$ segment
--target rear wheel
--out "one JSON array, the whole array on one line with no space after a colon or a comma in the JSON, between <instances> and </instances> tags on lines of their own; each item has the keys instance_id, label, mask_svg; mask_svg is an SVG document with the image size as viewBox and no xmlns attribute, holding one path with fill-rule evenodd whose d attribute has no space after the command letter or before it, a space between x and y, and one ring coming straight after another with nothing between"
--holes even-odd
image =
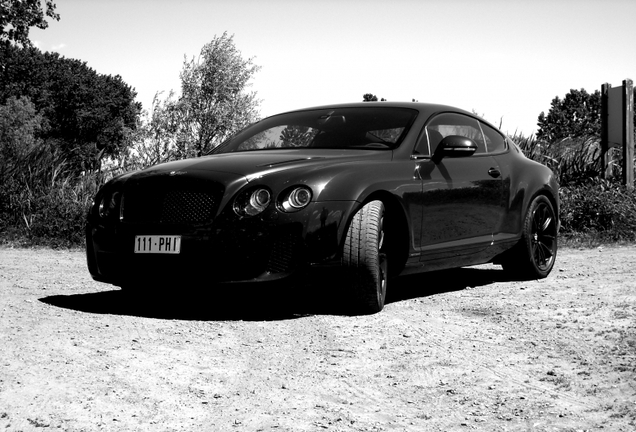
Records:
<instances>
[{"instance_id":1,"label":"rear wheel","mask_svg":"<svg viewBox=\"0 0 636 432\"><path fill-rule=\"evenodd\" d=\"M525 279L532 279L545 278L552 271L557 253L557 240L558 220L551 202L546 196L540 195L535 198L530 205L524 220L522 237L518 244L510 251L502 263L503 268L518 278Z\"/></svg>"},{"instance_id":2,"label":"rear wheel","mask_svg":"<svg viewBox=\"0 0 636 432\"><path fill-rule=\"evenodd\" d=\"M388 260L385 248L384 229L384 206L381 201L377 200L364 205L354 216L346 236L343 253L342 264L346 269L351 270L353 277L353 290L356 309L363 313L375 313L382 310L385 302L388 277Z\"/></svg>"}]
</instances>

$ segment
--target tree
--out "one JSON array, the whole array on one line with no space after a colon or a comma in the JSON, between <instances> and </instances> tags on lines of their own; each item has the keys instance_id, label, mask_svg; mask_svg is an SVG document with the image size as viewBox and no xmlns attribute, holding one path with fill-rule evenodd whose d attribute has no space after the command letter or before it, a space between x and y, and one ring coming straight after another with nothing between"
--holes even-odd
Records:
<instances>
[{"instance_id":1,"label":"tree","mask_svg":"<svg viewBox=\"0 0 636 432\"><path fill-rule=\"evenodd\" d=\"M253 58L243 59L240 52L234 45L233 37L224 32L222 36L216 37L203 47L199 57L184 61L184 65L180 75L182 91L180 97L174 106L170 108L178 126L177 139L177 152L179 157L194 157L204 155L237 131L255 121L259 115L258 110L260 102L256 97L256 92L248 91L249 83L260 67L253 64Z\"/></svg>"},{"instance_id":2,"label":"tree","mask_svg":"<svg viewBox=\"0 0 636 432\"><path fill-rule=\"evenodd\" d=\"M58 53L44 53L33 47L20 48L8 45L4 51L4 68L0 69L0 104L4 104L10 98L27 97L33 104L38 114L42 115L47 126L40 136L61 153L76 172L99 169L103 158L117 156L130 142L128 136L136 127L142 104L135 102L136 92L118 76L108 76L97 73L80 60L62 58Z\"/></svg>"},{"instance_id":3,"label":"tree","mask_svg":"<svg viewBox=\"0 0 636 432\"><path fill-rule=\"evenodd\" d=\"M282 130L279 139L280 144L285 147L306 147L315 137L318 131L307 126L293 125L289 125Z\"/></svg>"},{"instance_id":4,"label":"tree","mask_svg":"<svg viewBox=\"0 0 636 432\"><path fill-rule=\"evenodd\" d=\"M5 105L0 105L0 179L4 181L14 170L16 166L20 166L20 161L25 159L29 152L33 150L39 143L38 136L42 129L43 120L42 116L36 113L35 107L28 98L24 97L16 98L11 96Z\"/></svg>"},{"instance_id":5,"label":"tree","mask_svg":"<svg viewBox=\"0 0 636 432\"><path fill-rule=\"evenodd\" d=\"M377 96L370 93L368 93L363 95L363 102L375 101L379 101L378 100ZM386 101L386 99L385 98L381 98L380 101Z\"/></svg>"},{"instance_id":6,"label":"tree","mask_svg":"<svg viewBox=\"0 0 636 432\"><path fill-rule=\"evenodd\" d=\"M24 46L31 46L31 42L29 38L29 32L31 27L36 27L45 30L48 26L45 16L59 21L59 14L55 13L56 6L51 0L47 0L43 6L41 0L0 0L0 44L7 46L12 42Z\"/></svg>"},{"instance_id":7,"label":"tree","mask_svg":"<svg viewBox=\"0 0 636 432\"><path fill-rule=\"evenodd\" d=\"M172 90L164 100L160 98L161 93L155 93L149 113L145 112L138 128L134 131L131 139L133 143L124 156L124 170L131 170L140 169L179 158L175 154L177 147L177 134L179 127L178 122L179 116L176 112L177 104Z\"/></svg>"},{"instance_id":8,"label":"tree","mask_svg":"<svg viewBox=\"0 0 636 432\"><path fill-rule=\"evenodd\" d=\"M537 133L537 139L553 142L559 141L566 138L600 136L601 122L600 114L601 110L601 95L598 90L591 94L583 89L579 90L571 89L569 93L562 99L557 96L552 100L550 109L547 116L542 111L538 118L538 123L539 129Z\"/></svg>"}]
</instances>

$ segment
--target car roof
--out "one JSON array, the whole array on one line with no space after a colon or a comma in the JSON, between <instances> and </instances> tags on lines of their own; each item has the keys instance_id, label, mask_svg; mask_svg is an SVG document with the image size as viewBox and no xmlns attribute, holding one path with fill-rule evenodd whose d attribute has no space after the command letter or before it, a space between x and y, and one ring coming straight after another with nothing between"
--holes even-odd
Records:
<instances>
[{"instance_id":1,"label":"car roof","mask_svg":"<svg viewBox=\"0 0 636 432\"><path fill-rule=\"evenodd\" d=\"M472 115L475 115L462 109L448 105L431 103L407 102L370 101L368 102L362 102L342 103L326 105L315 106L298 109L289 110L288 112L311 110L318 109L341 108L364 108L373 106L374 107L405 108L417 109L417 110L426 112L455 111Z\"/></svg>"},{"instance_id":2,"label":"car roof","mask_svg":"<svg viewBox=\"0 0 636 432\"><path fill-rule=\"evenodd\" d=\"M498 129L486 120L475 114L453 106L435 103L403 102L375 101L362 102L342 103L337 104L316 106L292 110L280 113L281 114L304 111L345 108L361 108L378 107L415 109L427 118L434 114L444 112L455 112L467 115L481 121L498 130Z\"/></svg>"}]
</instances>

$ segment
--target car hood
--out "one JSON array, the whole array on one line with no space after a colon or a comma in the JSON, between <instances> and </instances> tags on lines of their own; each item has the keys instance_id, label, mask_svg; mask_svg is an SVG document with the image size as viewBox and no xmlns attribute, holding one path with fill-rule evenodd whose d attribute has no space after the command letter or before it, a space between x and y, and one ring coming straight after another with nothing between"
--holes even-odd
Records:
<instances>
[{"instance_id":1,"label":"car hood","mask_svg":"<svg viewBox=\"0 0 636 432\"><path fill-rule=\"evenodd\" d=\"M212 173L216 172L243 177L248 181L273 173L301 167L315 167L319 165L329 165L348 162L358 162L364 160L390 160L392 156L392 151L364 150L308 150L290 149L288 150L276 150L241 152L207 156L193 159L188 159L161 164L141 171L147 175L158 174L184 175L197 173L205 176L205 172Z\"/></svg>"}]
</instances>

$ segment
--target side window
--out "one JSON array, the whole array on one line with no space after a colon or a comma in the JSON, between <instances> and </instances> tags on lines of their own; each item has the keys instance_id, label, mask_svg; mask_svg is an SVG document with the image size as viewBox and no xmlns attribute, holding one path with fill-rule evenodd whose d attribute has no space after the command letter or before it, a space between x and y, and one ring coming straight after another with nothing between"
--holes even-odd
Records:
<instances>
[{"instance_id":1,"label":"side window","mask_svg":"<svg viewBox=\"0 0 636 432\"><path fill-rule=\"evenodd\" d=\"M503 136L498 132L496 130L485 124L481 123L481 125L485 138L486 144L486 148L488 153L496 153L501 152L505 150L505 141Z\"/></svg>"},{"instance_id":2,"label":"side window","mask_svg":"<svg viewBox=\"0 0 636 432\"><path fill-rule=\"evenodd\" d=\"M461 114L449 113L437 115L426 127L425 130L429 142L431 154L434 154L438 145L444 137L451 135L457 135L466 137L472 139L477 145L477 149L476 154L487 152L482 132L478 121L470 117Z\"/></svg>"}]
</instances>

